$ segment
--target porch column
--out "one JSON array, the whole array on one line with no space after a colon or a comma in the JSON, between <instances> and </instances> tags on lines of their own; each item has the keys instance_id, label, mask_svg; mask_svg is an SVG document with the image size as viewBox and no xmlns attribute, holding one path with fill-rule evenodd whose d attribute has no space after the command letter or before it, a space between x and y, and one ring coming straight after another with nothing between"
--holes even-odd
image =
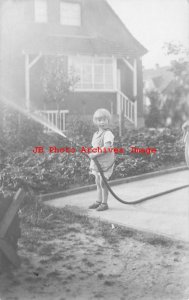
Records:
<instances>
[{"instance_id":1,"label":"porch column","mask_svg":"<svg viewBox=\"0 0 189 300\"><path fill-rule=\"evenodd\" d=\"M29 54L27 54L24 50L23 53L25 56L25 89L26 105L26 109L29 111L31 107L30 94L30 70L37 62L40 59L42 55L41 53L39 54L30 62L30 59Z\"/></svg>"},{"instance_id":2,"label":"porch column","mask_svg":"<svg viewBox=\"0 0 189 300\"><path fill-rule=\"evenodd\" d=\"M126 57L128 58L123 58L123 60L125 64L132 72L133 83L132 87L133 93L133 97L135 98L134 107L134 122L135 128L137 128L138 118L138 103L139 99L138 96L138 82L137 77L138 79L138 74L137 67L138 69L137 59L135 58L132 63L128 60L130 58Z\"/></svg>"},{"instance_id":3,"label":"porch column","mask_svg":"<svg viewBox=\"0 0 189 300\"><path fill-rule=\"evenodd\" d=\"M133 72L133 95L135 98L135 104L134 102L135 107L134 114L134 118L135 128L137 128L138 122L137 123L138 119L137 121L138 116L137 112L138 108L137 106L138 102L138 98L137 97L138 93L137 84L138 84L137 79L138 74L137 73L137 61L138 60L134 59L134 62L133 67L134 65Z\"/></svg>"},{"instance_id":4,"label":"porch column","mask_svg":"<svg viewBox=\"0 0 189 300\"><path fill-rule=\"evenodd\" d=\"M136 97L137 95L137 61L135 58L132 65L126 58L123 58L123 60L129 69L132 71L133 75L133 96Z\"/></svg>"},{"instance_id":5,"label":"porch column","mask_svg":"<svg viewBox=\"0 0 189 300\"><path fill-rule=\"evenodd\" d=\"M25 54L25 90L26 104L26 108L29 112L30 108L30 78L29 63L29 55L27 54Z\"/></svg>"},{"instance_id":6,"label":"porch column","mask_svg":"<svg viewBox=\"0 0 189 300\"><path fill-rule=\"evenodd\" d=\"M135 98L137 95L137 61L138 60L134 59L133 70L133 94Z\"/></svg>"}]
</instances>

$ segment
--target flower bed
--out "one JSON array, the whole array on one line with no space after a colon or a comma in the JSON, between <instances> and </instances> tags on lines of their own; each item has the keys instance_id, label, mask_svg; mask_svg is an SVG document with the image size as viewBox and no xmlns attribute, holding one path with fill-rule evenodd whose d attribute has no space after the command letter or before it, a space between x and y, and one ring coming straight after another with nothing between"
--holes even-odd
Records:
<instances>
[{"instance_id":1,"label":"flower bed","mask_svg":"<svg viewBox=\"0 0 189 300\"><path fill-rule=\"evenodd\" d=\"M32 151L33 147L29 146L25 151L13 151L2 161L0 174L1 176L1 189L17 190L21 186L28 187L33 190L35 194L55 192L77 186L87 185L94 182L94 177L89 174L89 162L87 158L78 152L75 154L62 153L56 154L43 153L45 154L34 154ZM122 139L115 138L115 147L125 147L125 155L116 157L114 172L111 179L123 178L149 172L156 171L162 168L178 165L184 161L184 147L180 130L164 130L160 132L156 130L142 129L144 130L133 130L127 131ZM89 142L91 138L93 127L89 128L83 121L74 124L78 124L77 130L73 129L77 126L71 127L73 131L69 133L74 139L84 146L89 146ZM41 145L47 146L52 145L62 146L63 141L60 137L56 136L51 137L43 135L41 141ZM148 155L146 154L130 153L130 146L143 147L141 148L154 147L157 149L157 153ZM114 131L116 137L117 127ZM66 146L69 146L67 142Z\"/></svg>"}]
</instances>

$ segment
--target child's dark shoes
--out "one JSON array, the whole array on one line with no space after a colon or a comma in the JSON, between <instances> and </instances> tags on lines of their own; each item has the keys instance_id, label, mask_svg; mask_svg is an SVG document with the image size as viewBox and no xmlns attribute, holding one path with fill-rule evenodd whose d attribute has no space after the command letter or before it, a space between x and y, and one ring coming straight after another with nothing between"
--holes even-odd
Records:
<instances>
[{"instance_id":1,"label":"child's dark shoes","mask_svg":"<svg viewBox=\"0 0 189 300\"><path fill-rule=\"evenodd\" d=\"M106 203L101 203L96 210L99 211L103 211L108 210L109 207L108 206Z\"/></svg>"},{"instance_id":2,"label":"child's dark shoes","mask_svg":"<svg viewBox=\"0 0 189 300\"><path fill-rule=\"evenodd\" d=\"M97 202L93 203L93 204L89 206L89 209L97 209L101 204L101 202Z\"/></svg>"}]
</instances>

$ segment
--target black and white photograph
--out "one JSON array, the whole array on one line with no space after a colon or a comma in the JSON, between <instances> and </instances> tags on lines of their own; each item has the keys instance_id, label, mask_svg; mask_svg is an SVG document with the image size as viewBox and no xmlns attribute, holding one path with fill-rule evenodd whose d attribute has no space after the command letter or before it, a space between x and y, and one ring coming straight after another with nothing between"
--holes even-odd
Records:
<instances>
[{"instance_id":1,"label":"black and white photograph","mask_svg":"<svg viewBox=\"0 0 189 300\"><path fill-rule=\"evenodd\" d=\"M0 0L0 300L189 300L189 0Z\"/></svg>"}]
</instances>

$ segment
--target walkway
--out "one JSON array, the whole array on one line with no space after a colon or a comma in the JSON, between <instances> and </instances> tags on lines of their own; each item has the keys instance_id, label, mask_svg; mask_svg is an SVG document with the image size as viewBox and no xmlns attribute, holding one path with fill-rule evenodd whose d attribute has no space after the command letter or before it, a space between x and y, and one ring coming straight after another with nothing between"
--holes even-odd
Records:
<instances>
[{"instance_id":1,"label":"walkway","mask_svg":"<svg viewBox=\"0 0 189 300\"><path fill-rule=\"evenodd\" d=\"M96 191L87 192L80 194L68 196L53 200L46 201L46 204L56 207L72 206L77 207L85 213L92 217L98 218L112 223L126 226L127 228L131 228L172 238L172 239L184 241L189 241L189 188L184 189L162 196L153 199L141 204L131 206L125 205L117 201L110 194L109 201L109 210L102 212L98 212L95 210L87 210L87 207L96 200ZM119 196L125 200L132 201L147 196L151 194L160 192L189 183L189 170L159 176L135 182L114 186L113 189Z\"/></svg>"}]
</instances>

